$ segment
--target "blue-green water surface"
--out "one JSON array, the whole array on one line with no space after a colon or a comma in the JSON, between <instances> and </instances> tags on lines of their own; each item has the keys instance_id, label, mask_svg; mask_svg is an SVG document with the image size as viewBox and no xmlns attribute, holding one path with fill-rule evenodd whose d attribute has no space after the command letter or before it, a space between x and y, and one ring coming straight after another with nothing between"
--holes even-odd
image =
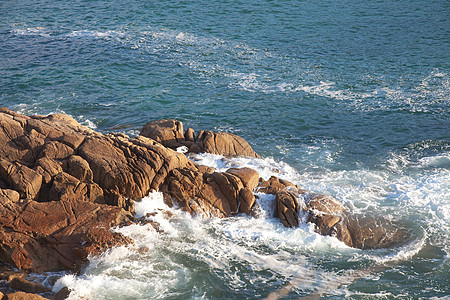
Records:
<instances>
[{"instance_id":1,"label":"blue-green water surface","mask_svg":"<svg viewBox=\"0 0 450 300\"><path fill-rule=\"evenodd\" d=\"M411 299L450 296L449 254L450 198L450 2L446 0L310 1L196 1L88 1L2 0L0 6L0 104L25 114L68 113L81 123L103 132L118 131L134 136L147 121L165 118L180 119L186 128L233 132L245 138L262 157L292 167L297 177L289 179L314 191L330 194L341 200L350 208L372 213L376 211L405 222L423 237L424 241L414 255L407 256L393 267L322 292L323 297L337 299ZM288 276L271 269L269 279L257 281L263 274L244 276L244 283L236 287L217 284L230 279L203 260L206 269L199 272L193 260L186 267L191 277L186 289L197 286L192 293L144 292L130 298L262 298L292 280ZM354 267L338 249L337 258L308 254L299 250L299 255L314 256L308 261L318 273L332 271L338 274ZM315 288L300 286L286 297L294 298L312 293ZM206 272L219 290L197 287L205 282L201 272ZM111 297L98 294L93 298ZM247 260L241 264L253 266Z\"/></svg>"}]
</instances>

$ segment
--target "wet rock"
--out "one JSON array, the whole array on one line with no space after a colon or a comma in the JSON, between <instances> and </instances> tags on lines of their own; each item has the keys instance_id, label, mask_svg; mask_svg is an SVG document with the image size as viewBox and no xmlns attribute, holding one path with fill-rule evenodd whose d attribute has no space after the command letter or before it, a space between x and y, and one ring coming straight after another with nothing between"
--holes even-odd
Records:
<instances>
[{"instance_id":1,"label":"wet rock","mask_svg":"<svg viewBox=\"0 0 450 300\"><path fill-rule=\"evenodd\" d=\"M300 209L300 206L298 202L297 198L299 194L298 190L291 190L283 189L285 190L280 190L276 192L275 205L275 216L279 218L282 224L286 227L298 227L299 223L298 218L298 213Z\"/></svg>"},{"instance_id":2,"label":"wet rock","mask_svg":"<svg viewBox=\"0 0 450 300\"><path fill-rule=\"evenodd\" d=\"M68 298L70 294L70 292L69 288L65 287L64 287L61 289L55 294L54 299L55 300L63 300Z\"/></svg>"},{"instance_id":3,"label":"wet rock","mask_svg":"<svg viewBox=\"0 0 450 300\"><path fill-rule=\"evenodd\" d=\"M385 219L381 217L377 217L364 215L358 215L346 214L344 218L343 223L347 228L352 241L352 246L361 249L369 249L388 248L398 246L403 244L412 238L407 230L391 221Z\"/></svg>"},{"instance_id":4,"label":"wet rock","mask_svg":"<svg viewBox=\"0 0 450 300\"><path fill-rule=\"evenodd\" d=\"M247 187L241 189L239 193L239 197L238 201L240 205L239 206L239 213L244 213L248 215L251 215L252 209L255 204L255 197L251 190Z\"/></svg>"},{"instance_id":5,"label":"wet rock","mask_svg":"<svg viewBox=\"0 0 450 300\"><path fill-rule=\"evenodd\" d=\"M4 268L0 269L0 280L11 281L16 278L24 278L28 275L25 273L20 271L16 271L12 270L9 268Z\"/></svg>"},{"instance_id":6,"label":"wet rock","mask_svg":"<svg viewBox=\"0 0 450 300\"><path fill-rule=\"evenodd\" d=\"M51 290L43 285L31 282L23 278L15 278L11 280L10 284L10 288L14 289L14 290L37 294L51 292Z\"/></svg>"},{"instance_id":7,"label":"wet rock","mask_svg":"<svg viewBox=\"0 0 450 300\"><path fill-rule=\"evenodd\" d=\"M280 179L274 176L270 176L269 180L265 181L262 179L259 185L257 186L256 191L259 192L269 194L274 194L274 195L279 191L286 189L288 187L293 187L298 188L300 187L296 186L292 183L286 180Z\"/></svg>"}]
</instances>

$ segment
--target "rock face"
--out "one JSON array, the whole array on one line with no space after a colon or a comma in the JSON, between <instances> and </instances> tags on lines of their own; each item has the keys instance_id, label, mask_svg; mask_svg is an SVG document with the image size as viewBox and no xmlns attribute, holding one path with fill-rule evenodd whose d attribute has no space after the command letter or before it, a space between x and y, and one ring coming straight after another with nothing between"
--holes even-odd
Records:
<instances>
[{"instance_id":1,"label":"rock face","mask_svg":"<svg viewBox=\"0 0 450 300\"><path fill-rule=\"evenodd\" d=\"M213 172L206 168L184 168L171 171L162 190L162 191L169 195L181 208L193 214L199 214L205 217L218 217L222 218L239 213L244 213L249 214L255 202L255 197L248 185L254 178L243 181L239 177L228 171L223 173ZM250 172L254 176L256 172ZM230 170L235 172L237 170Z\"/></svg>"},{"instance_id":2,"label":"rock face","mask_svg":"<svg viewBox=\"0 0 450 300\"><path fill-rule=\"evenodd\" d=\"M132 138L122 134L113 134L103 135L81 125L69 116L58 114L46 116L24 116L4 108L0 108L0 181L0 262L6 262L20 269L34 272L53 271L64 269L76 270L89 253L95 253L111 246L130 243L129 239L111 232L109 228L131 221L134 208L134 200L145 196L153 189L158 190L171 170L193 165L185 156L161 145L153 140L140 136Z\"/></svg>"},{"instance_id":3,"label":"rock face","mask_svg":"<svg viewBox=\"0 0 450 300\"><path fill-rule=\"evenodd\" d=\"M146 123L140 133L141 136L149 137L167 147L174 149L183 146L187 148L189 152L198 153L203 152L222 155L229 157L234 156L260 157L244 139L236 135L230 133L205 131L200 131L196 137L193 128L188 128L184 134L183 131L183 125L180 121L168 120L153 121Z\"/></svg>"}]
</instances>

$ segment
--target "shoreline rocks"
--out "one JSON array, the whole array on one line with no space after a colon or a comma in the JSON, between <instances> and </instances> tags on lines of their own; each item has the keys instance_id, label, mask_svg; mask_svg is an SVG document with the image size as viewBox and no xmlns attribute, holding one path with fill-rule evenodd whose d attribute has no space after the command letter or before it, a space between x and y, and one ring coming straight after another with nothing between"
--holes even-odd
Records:
<instances>
[{"instance_id":1,"label":"shoreline rocks","mask_svg":"<svg viewBox=\"0 0 450 300\"><path fill-rule=\"evenodd\" d=\"M211 168L195 164L182 153L175 151L181 147L191 153L207 152L227 156L239 156L260 157L245 140L231 133L201 131L196 135L194 130L190 128L183 132L183 123L173 120L152 121L144 125L140 135L132 138L122 133L101 134L81 125L69 116L60 114L45 116L24 116L5 108L0 108L0 193L0 262L25 271L38 273L63 270L79 271L89 254L98 254L111 247L134 243L129 238L111 231L112 227L140 222L133 217L134 201L139 200L153 190L162 191L169 205L175 202L185 211L207 217L227 217L242 213L257 217L258 205L253 192L275 194L275 215L285 227L298 227L300 216L305 216L307 222L314 223L319 234L335 236L349 246L363 249L393 246L408 236L396 226L372 217L352 216L340 202L329 196L310 193L287 181L273 176L265 182L254 169L246 168L233 168L221 173Z\"/></svg>"}]
</instances>

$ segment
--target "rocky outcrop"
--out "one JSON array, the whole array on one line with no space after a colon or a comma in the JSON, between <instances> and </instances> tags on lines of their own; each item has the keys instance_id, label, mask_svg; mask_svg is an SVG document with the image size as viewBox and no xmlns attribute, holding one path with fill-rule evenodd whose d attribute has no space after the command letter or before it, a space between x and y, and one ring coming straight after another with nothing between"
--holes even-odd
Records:
<instances>
[{"instance_id":1,"label":"rocky outcrop","mask_svg":"<svg viewBox=\"0 0 450 300\"><path fill-rule=\"evenodd\" d=\"M167 147L174 149L184 146L187 152L198 153L203 152L222 155L229 157L237 156L260 157L244 139L236 135L229 133L222 132L200 131L196 136L194 131L191 127L183 133L183 124L179 121L169 119L149 122L145 124L140 133L141 136L149 137Z\"/></svg>"},{"instance_id":2,"label":"rocky outcrop","mask_svg":"<svg viewBox=\"0 0 450 300\"><path fill-rule=\"evenodd\" d=\"M0 260L20 269L34 272L53 271L64 269L76 270L89 253L97 253L111 246L130 243L130 240L109 230L112 226L116 226L130 221L134 210L134 200L144 197L153 189L158 191L171 170L193 165L184 155L165 147L153 140L142 136L131 138L122 134L101 134L81 125L69 116L60 114L45 116L24 116L4 108L0 108L0 194Z\"/></svg>"},{"instance_id":3,"label":"rocky outcrop","mask_svg":"<svg viewBox=\"0 0 450 300\"><path fill-rule=\"evenodd\" d=\"M22 270L37 272L63 270L78 270L89 254L99 253L112 246L133 243L130 239L111 231L111 227L133 222L134 201L146 196L151 190L163 191L168 205L175 203L187 212L208 217L227 217L242 213L256 216L258 205L253 192L275 194L275 214L286 227L296 227L303 221L313 223L320 234L335 236L349 246L365 249L391 246L405 238L405 233L393 224L377 218L353 216L341 203L332 197L308 192L288 181L273 177L266 181L260 179L257 172L249 168L233 168L221 173L207 167L199 166L187 159L185 155L173 150L181 147L195 153L206 152L228 156L242 156L259 157L244 139L232 134L202 131L197 134L190 128L184 132L182 122L170 120L148 122L139 136L132 138L120 133L102 134L80 125L71 117L60 114L45 116L24 116L0 107L0 201L0 263L5 263Z\"/></svg>"},{"instance_id":4,"label":"rocky outcrop","mask_svg":"<svg viewBox=\"0 0 450 300\"><path fill-rule=\"evenodd\" d=\"M255 197L250 187L254 185L255 176L259 176L257 172L251 169L239 171L234 168L222 173L215 172L208 168L204 168L200 167L196 168L187 168L172 170L168 177L162 191L168 195L183 209L193 214L198 214L207 217L226 217L240 213L250 214L251 210L255 203ZM237 172L243 179L236 175Z\"/></svg>"},{"instance_id":5,"label":"rocky outcrop","mask_svg":"<svg viewBox=\"0 0 450 300\"><path fill-rule=\"evenodd\" d=\"M409 233L404 229L392 222L381 217L368 216L353 214L346 209L339 201L330 196L313 193L294 187L291 183L285 182L287 187L283 189L276 178L272 178L264 184L261 183L262 189L268 189L276 195L275 202L275 216L279 218L284 226L289 227L298 227L300 218L306 222L314 224L317 232L323 235L335 237L349 246L361 249L366 249L387 248L403 244L409 238Z\"/></svg>"}]
</instances>

